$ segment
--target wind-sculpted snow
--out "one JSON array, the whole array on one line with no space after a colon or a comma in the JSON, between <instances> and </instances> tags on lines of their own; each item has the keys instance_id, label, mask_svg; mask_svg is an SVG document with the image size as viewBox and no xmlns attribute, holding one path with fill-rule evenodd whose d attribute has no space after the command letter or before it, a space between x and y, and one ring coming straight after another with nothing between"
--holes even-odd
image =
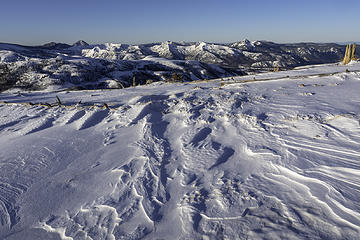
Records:
<instances>
[{"instance_id":1,"label":"wind-sculpted snow","mask_svg":"<svg viewBox=\"0 0 360 240\"><path fill-rule=\"evenodd\" d=\"M298 70L194 83L155 83L145 86L114 90L48 92L1 94L0 115L0 238L8 240L21 239L250 239L357 239L360 234L360 167L359 163L360 121L359 102L360 66L357 61L347 66L335 65L314 66ZM63 105L57 104L56 95Z\"/></svg>"}]
</instances>

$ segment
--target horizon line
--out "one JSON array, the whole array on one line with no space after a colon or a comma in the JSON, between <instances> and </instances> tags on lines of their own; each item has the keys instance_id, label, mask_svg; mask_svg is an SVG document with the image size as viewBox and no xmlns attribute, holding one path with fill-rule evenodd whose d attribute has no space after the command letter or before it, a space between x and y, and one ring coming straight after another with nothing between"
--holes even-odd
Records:
<instances>
[{"instance_id":1,"label":"horizon line","mask_svg":"<svg viewBox=\"0 0 360 240\"><path fill-rule=\"evenodd\" d=\"M304 43L325 44L332 44L345 45L353 43L357 43L360 44L360 41L336 41L332 42L310 41L303 41L295 42L297 41L287 42L279 42L268 40L250 40L246 38L238 41L224 42L206 41L202 40L198 41L186 41L182 40L180 41L166 40L162 41L144 42L139 43L113 42L97 42L95 43L91 42L91 43L81 39L72 43L66 42L58 42L52 41L46 42L42 44L26 44L18 43L4 42L0 42L0 44L19 45L19 46L32 47L41 47L45 45L54 43L55 44L65 44L71 46L80 41L83 41L90 45L116 44L133 45L141 45L154 44L167 42L180 43L198 43L202 42L212 44L231 44L241 42L247 40L251 42L269 42L279 44L297 44Z\"/></svg>"}]
</instances>

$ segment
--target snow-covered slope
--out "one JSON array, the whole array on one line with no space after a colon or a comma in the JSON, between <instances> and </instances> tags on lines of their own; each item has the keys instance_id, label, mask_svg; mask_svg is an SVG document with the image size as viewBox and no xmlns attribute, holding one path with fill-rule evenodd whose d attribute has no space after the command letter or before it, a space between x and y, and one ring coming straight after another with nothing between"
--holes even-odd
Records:
<instances>
[{"instance_id":1,"label":"snow-covered slope","mask_svg":"<svg viewBox=\"0 0 360 240\"><path fill-rule=\"evenodd\" d=\"M134 76L137 80L137 84L144 84L150 81L170 81L175 72L185 81L191 81L201 79L210 79L270 71L279 66L282 70L291 69L298 66L338 62L345 52L345 46L331 43L324 44L314 43L280 44L264 41L252 41L244 40L230 44L224 44L200 42L180 43L168 41L157 43L134 45L110 43L90 45L83 41L79 41L72 45L51 42L42 46L21 46L13 44L6 44L0 43L0 91L17 88L28 90L63 89L67 88L80 89L95 89L118 88L132 86Z\"/></svg>"},{"instance_id":2,"label":"snow-covered slope","mask_svg":"<svg viewBox=\"0 0 360 240\"><path fill-rule=\"evenodd\" d=\"M39 48L21 47L7 44L0 44L0 91L19 89L23 91L26 90L48 90L72 88L73 89L100 89L119 88L132 86L134 76L136 80L136 85L143 85L148 82L165 81L173 81L174 74L180 76L182 81L190 81L202 79L211 79L246 74L240 69L231 69L217 65L200 62L196 60L172 59L166 59L158 56L154 57L148 51L142 47L119 44L108 44L91 47L80 41L73 46L67 48L58 50L59 46L55 45L55 49L49 49L52 44L45 48Z\"/></svg>"},{"instance_id":3,"label":"snow-covered slope","mask_svg":"<svg viewBox=\"0 0 360 240\"><path fill-rule=\"evenodd\" d=\"M320 65L291 71L190 83L155 83L145 86L116 90L10 93L0 93L0 238L8 240L21 239L263 239L358 239L360 234L360 148L360 96L358 92L360 85L360 62L354 62L349 65ZM56 95L63 104L58 107Z\"/></svg>"}]
</instances>

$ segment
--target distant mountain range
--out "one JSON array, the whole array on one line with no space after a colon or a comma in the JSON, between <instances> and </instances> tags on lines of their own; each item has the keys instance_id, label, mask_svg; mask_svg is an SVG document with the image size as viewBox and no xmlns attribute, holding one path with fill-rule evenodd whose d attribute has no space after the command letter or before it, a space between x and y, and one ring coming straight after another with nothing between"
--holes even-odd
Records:
<instances>
[{"instance_id":1,"label":"distant mountain range","mask_svg":"<svg viewBox=\"0 0 360 240\"><path fill-rule=\"evenodd\" d=\"M24 90L59 89L69 88L78 89L111 88L117 88L130 86L135 76L136 85L154 81L171 81L177 75L177 80L186 81L226 77L272 70L275 66L281 69L290 69L298 66L338 62L344 54L346 46L333 43L307 43L281 44L265 41L254 41L244 40L239 42L224 44L197 42L181 43L168 41L157 43L134 45L109 43L105 44L90 45L83 41L79 41L72 45L52 42L41 46L24 46L13 44L0 43L0 91L15 88Z\"/></svg>"}]
</instances>

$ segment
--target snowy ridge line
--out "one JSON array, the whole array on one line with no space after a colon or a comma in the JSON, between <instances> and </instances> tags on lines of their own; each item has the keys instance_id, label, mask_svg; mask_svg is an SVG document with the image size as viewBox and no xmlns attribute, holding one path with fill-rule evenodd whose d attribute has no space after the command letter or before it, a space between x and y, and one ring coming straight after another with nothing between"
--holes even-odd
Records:
<instances>
[{"instance_id":1,"label":"snowy ridge line","mask_svg":"<svg viewBox=\"0 0 360 240\"><path fill-rule=\"evenodd\" d=\"M254 77L253 79L241 80L235 80L235 78L240 78L236 76L234 76L215 79L205 79L197 80L190 82L185 83L187 84L194 84L212 82L220 82L221 86L226 85L242 83L260 82L265 81L281 80L286 79L297 79L302 78L317 77L332 76L343 73L356 73L360 72L360 70L350 70L346 69L345 71L338 71L330 73L318 73L301 75L289 76L290 75L281 76L270 78L266 78L258 79ZM309 66L308 69L314 68L317 66ZM252 75L240 76L241 77L249 77L253 75L251 74ZM277 73L275 72L269 71L268 73ZM256 76L259 74L255 74L252 76ZM305 68L302 68L298 70L302 70ZM230 80L231 78L232 82L227 80Z\"/></svg>"},{"instance_id":2,"label":"snowy ridge line","mask_svg":"<svg viewBox=\"0 0 360 240\"><path fill-rule=\"evenodd\" d=\"M329 76L333 76L339 74L344 73L343 71L336 71L338 72L328 73L319 73L304 75L289 76L289 75L278 77L270 78L256 79L254 76L254 79L242 80L238 80L240 81L234 80L233 82L229 82L221 81L221 83L227 85L231 84L244 83L256 82L269 81L279 80L288 79L296 79L313 77L317 76L320 77ZM355 73L360 72L360 70L347 70L345 73ZM229 78L233 79L235 78L231 77ZM225 79L230 79L228 78L222 78ZM218 79L213 79L216 80L220 80Z\"/></svg>"},{"instance_id":3,"label":"snowy ridge line","mask_svg":"<svg viewBox=\"0 0 360 240\"><path fill-rule=\"evenodd\" d=\"M114 90L130 88L134 86L128 86L130 87L114 88L110 88L94 89L89 89L79 90L75 90L71 88L66 88L57 90L49 91L47 92L55 93L68 92L73 91L77 92L75 91L88 92L98 92L99 90L104 91L110 91Z\"/></svg>"},{"instance_id":4,"label":"snowy ridge line","mask_svg":"<svg viewBox=\"0 0 360 240\"><path fill-rule=\"evenodd\" d=\"M62 105L46 103L41 103L23 102L15 102L1 101L0 104L5 105L22 105L31 107L34 106L39 106L51 108L56 107L63 108L67 108L67 109L71 108L75 108L80 110L87 109L107 109L109 110L116 109L115 107L111 107L106 103L105 103L101 106L96 105L82 106L77 104L71 105Z\"/></svg>"}]
</instances>

